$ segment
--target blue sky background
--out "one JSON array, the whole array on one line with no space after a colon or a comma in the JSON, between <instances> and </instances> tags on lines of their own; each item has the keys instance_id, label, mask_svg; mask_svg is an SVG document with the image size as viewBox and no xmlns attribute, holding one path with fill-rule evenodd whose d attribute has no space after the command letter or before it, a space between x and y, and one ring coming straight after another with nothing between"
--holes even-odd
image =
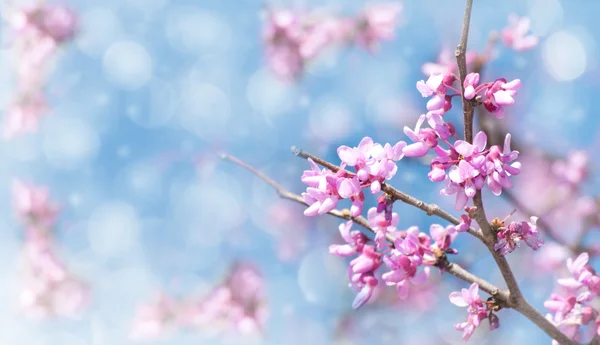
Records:
<instances>
[{"instance_id":1,"label":"blue sky background","mask_svg":"<svg viewBox=\"0 0 600 345\"><path fill-rule=\"evenodd\" d=\"M281 83L266 69L260 37L262 22L260 12L265 4L306 7L325 6L335 13L355 14L366 2L353 0L260 1L254 0L67 0L81 15L82 30L76 41L62 50L47 90L54 109L43 120L38 133L0 144L0 345L130 345L127 335L135 308L160 289L179 296L205 290L217 282L236 259L252 260L260 266L266 276L271 315L264 344L332 344L339 317L349 312L354 293L346 286L344 261L327 255L327 245L338 241L336 218L304 219L301 208L279 199L268 186L240 168L216 159L217 152L227 151L265 171L292 191L303 191L299 176L308 164L289 153L292 144L337 162L335 151L340 144L355 146L364 135L383 143L407 139L401 129L406 125L413 127L426 102L415 89L422 63L435 60L441 46L454 47L458 41L463 12L463 1L407 1L395 41L385 42L376 56L355 48L328 53L313 64L297 84ZM524 84L507 117L513 136L525 143L534 143L563 156L570 147L596 152L600 147L595 103L600 74L598 70L598 1L511 0L498 2L475 1L469 47L482 50L490 30L503 29L511 12L531 16L533 31L542 37L540 47L522 54L500 48L498 57L486 68L485 79L520 78ZM63 210L56 231L62 254L71 268L90 282L93 290L93 305L79 320L28 320L16 313L17 261L23 236L11 209L10 184L14 177L39 184L47 184ZM429 312L418 312L406 307L364 308L352 314L358 325L349 344L458 344L463 342L453 324L466 318L466 312L447 302L448 293L468 285L444 275L438 304ZM471 340L471 344L550 343L544 334L511 310L500 312L501 328L488 338L483 326ZM431 185L426 176L428 168L418 162L403 160L394 181L397 188L452 210L453 200L438 196L441 185ZM530 256L521 255L529 249L523 247L511 256L527 296L539 307L554 285L528 271ZM463 235L456 246L462 251L457 260L500 285L501 279L478 243ZM0 49L0 112L6 108L12 94L11 53L5 39ZM160 344L243 344L250 340L212 339L200 334L180 333L156 342ZM418 224L425 231L434 220L402 204L396 206L402 228ZM277 250L283 236L297 236L295 243L303 243L294 260L283 260ZM277 224L268 216L270 207L290 208L293 222ZM498 202L498 216L505 215L511 208Z\"/></svg>"}]
</instances>

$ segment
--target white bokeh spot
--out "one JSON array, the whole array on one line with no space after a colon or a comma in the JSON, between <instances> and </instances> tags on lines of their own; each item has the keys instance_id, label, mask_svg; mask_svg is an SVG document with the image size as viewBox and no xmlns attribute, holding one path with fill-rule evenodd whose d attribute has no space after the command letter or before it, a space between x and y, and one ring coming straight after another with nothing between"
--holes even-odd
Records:
<instances>
[{"instance_id":1,"label":"white bokeh spot","mask_svg":"<svg viewBox=\"0 0 600 345\"><path fill-rule=\"evenodd\" d=\"M43 143L43 150L48 161L54 165L63 169L72 169L77 168L95 156L100 144L99 136L95 129L90 124L81 118L72 116L66 117L52 116L49 120L44 128Z\"/></svg>"},{"instance_id":2,"label":"white bokeh spot","mask_svg":"<svg viewBox=\"0 0 600 345\"><path fill-rule=\"evenodd\" d=\"M131 255L131 251L137 247L138 243L138 234L140 230L140 221L135 209L130 205L124 202L118 201L103 204L97 207L93 212L89 220L88 229L88 240L93 251L99 255L106 257L117 257L123 255Z\"/></svg>"},{"instance_id":3,"label":"white bokeh spot","mask_svg":"<svg viewBox=\"0 0 600 345\"><path fill-rule=\"evenodd\" d=\"M543 60L545 68L556 81L570 81L578 78L585 72L588 60L585 47L582 42L578 37L567 31L559 31L548 38L543 45Z\"/></svg>"},{"instance_id":4,"label":"white bokeh spot","mask_svg":"<svg viewBox=\"0 0 600 345\"><path fill-rule=\"evenodd\" d=\"M153 73L153 61L151 56L145 47L134 41L119 41L112 44L106 51L103 58L103 66L106 77L114 84L122 89L131 90L135 90L145 85L152 79Z\"/></svg>"}]
</instances>

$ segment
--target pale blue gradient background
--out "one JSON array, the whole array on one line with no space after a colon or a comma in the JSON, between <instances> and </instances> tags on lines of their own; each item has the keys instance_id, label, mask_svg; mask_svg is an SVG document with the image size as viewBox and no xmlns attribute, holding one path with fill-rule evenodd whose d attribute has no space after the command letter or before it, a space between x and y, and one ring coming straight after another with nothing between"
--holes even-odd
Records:
<instances>
[{"instance_id":1,"label":"pale blue gradient background","mask_svg":"<svg viewBox=\"0 0 600 345\"><path fill-rule=\"evenodd\" d=\"M262 169L293 191L302 192L299 176L307 164L289 153L291 144L336 161L335 149L343 143L354 147L365 134L381 142L407 140L401 128L413 125L426 104L414 87L423 62L434 60L443 44L454 48L461 28L463 1L407 1L396 40L384 43L375 57L355 48L325 55L311 66L304 79L295 85L278 82L265 67L260 38L262 1L254 0L67 0L82 16L82 32L75 42L63 50L48 88L53 110L42 122L39 133L0 145L0 345L130 345L127 335L135 307L161 288L178 296L205 290L217 281L236 258L258 262L266 277L271 315L264 344L331 344L338 317L349 311L354 292L346 287L344 261L327 255L327 246L338 240L336 218L296 219L291 225L271 225L266 208L281 202L269 187L240 168L217 160L217 152L227 151ZM514 135L564 155L570 147L599 150L596 96L598 81L598 2L542 0L487 2L475 0L469 47L483 49L490 29L502 29L510 12L531 16L534 31L543 37L541 47L519 55L504 48L486 70L486 79L501 77L523 79L523 88L508 115ZM16 315L16 262L22 235L11 209L10 183L14 177L48 186L63 208L57 233L62 255L74 271L88 279L93 289L93 304L80 320L32 321ZM353 344L463 344L452 324L464 320L467 313L447 302L447 293L468 285L446 275L435 310L422 313L403 308L352 312L360 321ZM513 311L501 311L501 328L488 337L483 326L469 344L503 344L550 343L543 333ZM441 185L431 185L426 178L427 166L404 160L394 181L401 190L451 209L454 200L437 196ZM478 243L463 235L456 246L462 251L457 260L494 282L502 281ZM531 277L523 248L511 256L527 296L539 307L552 288L551 280ZM282 261L276 253L282 230L291 233L297 229L307 244L293 261ZM4 43L0 52L0 111L6 108L12 92L10 53ZM157 344L245 344L244 340L222 340L186 333L165 338ZM299 6L325 5L337 13L355 13L365 2L356 0L294 1ZM436 220L400 204L401 229L416 224L425 229ZM502 216L511 208L500 206ZM290 205L299 215L303 208ZM285 7L293 1L277 1Z\"/></svg>"}]
</instances>

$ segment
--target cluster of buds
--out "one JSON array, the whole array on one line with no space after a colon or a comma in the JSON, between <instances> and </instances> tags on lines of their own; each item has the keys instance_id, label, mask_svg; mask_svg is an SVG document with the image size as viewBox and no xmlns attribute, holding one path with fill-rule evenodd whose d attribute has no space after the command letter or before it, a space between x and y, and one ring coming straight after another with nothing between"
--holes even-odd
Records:
<instances>
[{"instance_id":1,"label":"cluster of buds","mask_svg":"<svg viewBox=\"0 0 600 345\"><path fill-rule=\"evenodd\" d=\"M395 162L399 161L403 156L402 151L406 144L401 141L392 146L388 143L383 145L376 143L369 137L365 137L360 143L358 147L352 148L345 146L339 147L338 154L343 164L337 172L326 169L320 169L312 159L308 160L312 170L305 170L300 180L309 186L303 195L304 201L310 206L303 213L308 216L324 214L335 208L339 200L348 199L352 201L351 216L357 216L362 213L364 201L363 189L369 188L372 194L380 193L383 182L392 178L396 173L398 168ZM346 165L355 167L356 173L352 173L345 170Z\"/></svg>"},{"instance_id":2,"label":"cluster of buds","mask_svg":"<svg viewBox=\"0 0 600 345\"><path fill-rule=\"evenodd\" d=\"M514 251L517 248L521 241L524 241L528 246L534 250L538 250L544 243L539 237L539 233L537 229L537 224L538 217L530 217L530 221L515 222L514 221L505 226L503 221L497 218L494 219L491 224L491 228L496 232L497 237L497 241L493 249L503 256Z\"/></svg>"},{"instance_id":3,"label":"cluster of buds","mask_svg":"<svg viewBox=\"0 0 600 345\"><path fill-rule=\"evenodd\" d=\"M499 310L501 308L494 302L493 298L485 302L480 299L479 292L479 287L477 283L473 283L468 290L463 288L460 292L452 292L449 296L450 302L460 307L467 307L468 316L467 321L455 325L456 329L463 332L463 340L468 341L481 322L487 318L489 320L490 330L496 330L499 326L499 318L494 312Z\"/></svg>"},{"instance_id":4,"label":"cluster of buds","mask_svg":"<svg viewBox=\"0 0 600 345\"><path fill-rule=\"evenodd\" d=\"M508 82L503 77L492 82L479 84L480 77L478 73L469 73L463 82L464 96L467 100L475 100L483 104L488 111L494 114L499 118L504 117L504 107L514 104L514 97L521 84L520 80L516 79ZM462 94L454 84L459 79L453 74L446 74L438 72L433 72L429 77L427 81L422 80L416 83L416 87L423 97L430 97L427 106L428 111L434 114L443 115L452 108L452 99ZM449 91L455 91L449 95Z\"/></svg>"},{"instance_id":5,"label":"cluster of buds","mask_svg":"<svg viewBox=\"0 0 600 345\"><path fill-rule=\"evenodd\" d=\"M378 46L379 42L392 39L398 22L402 6L397 3L368 4L363 12L353 17L345 17L322 16L315 13L301 13L290 10L280 10L270 9L267 14L267 22L263 34L263 38L266 44L266 54L269 65L276 74L285 79L298 79L302 74L307 62L315 58L329 47L355 43L370 51L374 51Z\"/></svg>"},{"instance_id":6,"label":"cluster of buds","mask_svg":"<svg viewBox=\"0 0 600 345\"><path fill-rule=\"evenodd\" d=\"M487 136L483 131L476 134L472 144L462 140L449 141L452 137L457 138L453 125L444 121L440 115L431 112L421 115L414 130L406 126L403 131L415 142L403 148L404 155L410 157L423 157L432 149L436 154L430 166L431 170L427 177L433 182L445 181L447 187L440 192L444 195L456 194L455 208L459 210L463 208L469 199L474 197L477 190L481 190L486 184L495 195L500 195L503 188L512 188L513 184L510 177L520 172L520 163L515 161L518 157L519 152L511 150L510 145L511 136L507 133L503 149L495 145L486 150ZM426 119L431 128L421 128ZM449 149L443 149L440 143L445 143Z\"/></svg>"},{"instance_id":7,"label":"cluster of buds","mask_svg":"<svg viewBox=\"0 0 600 345\"><path fill-rule=\"evenodd\" d=\"M332 254L343 257L357 256L350 262L348 273L351 288L359 291L353 303L353 308L358 308L368 302L381 278L387 285L396 287L398 297L402 300L407 299L410 285L420 285L428 279L430 272L430 266L442 267L441 260L447 254L458 254L457 250L450 247L459 232L467 230L464 226L458 227L451 225L446 227L436 224L431 225L430 235L420 232L419 228L414 226L404 231L397 230L398 215L393 213L390 220L386 220L385 213L377 213L377 208L371 208L369 212L369 225L376 233L376 240L372 241L358 230L350 230L354 222L350 221L340 225L339 229L342 237L346 243L342 245L331 245L329 249ZM387 267L388 271L383 273L380 279L377 270L383 266Z\"/></svg>"},{"instance_id":8,"label":"cluster of buds","mask_svg":"<svg viewBox=\"0 0 600 345\"><path fill-rule=\"evenodd\" d=\"M77 19L74 13L65 6L45 3L39 3L32 6L13 9L8 12L7 19L13 30L13 45L16 53L17 93L5 116L4 133L6 139L22 133L36 131L39 120L48 107L43 89L45 84L49 67L49 63L56 54L59 47L72 39L77 29Z\"/></svg>"}]
</instances>

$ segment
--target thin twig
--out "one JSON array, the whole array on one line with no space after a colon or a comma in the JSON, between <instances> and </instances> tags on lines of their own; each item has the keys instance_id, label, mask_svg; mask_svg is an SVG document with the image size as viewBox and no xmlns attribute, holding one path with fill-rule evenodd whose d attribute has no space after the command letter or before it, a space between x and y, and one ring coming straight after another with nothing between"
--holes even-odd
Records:
<instances>
[{"instance_id":1,"label":"thin twig","mask_svg":"<svg viewBox=\"0 0 600 345\"><path fill-rule=\"evenodd\" d=\"M246 163L234 156L227 154L221 154L220 157L238 165L248 170L273 187L281 198L297 202L304 205L309 206L300 195L290 192L283 187L268 176L254 167ZM374 229L369 225L368 220L361 216L355 217L351 217L349 210L341 210L335 209L328 212L329 214L342 219L351 220L355 223L361 226L370 232L375 233ZM392 244L394 242L394 238L388 233L387 238Z\"/></svg>"},{"instance_id":2,"label":"thin twig","mask_svg":"<svg viewBox=\"0 0 600 345\"><path fill-rule=\"evenodd\" d=\"M462 102L464 117L464 130L465 140L472 143L473 137L473 116L474 108L472 103L464 97L464 83L467 73L466 53L467 49L469 31L473 0L466 0L466 4L460 41L455 52L459 73L459 78L461 93L463 95Z\"/></svg>"}]
</instances>

